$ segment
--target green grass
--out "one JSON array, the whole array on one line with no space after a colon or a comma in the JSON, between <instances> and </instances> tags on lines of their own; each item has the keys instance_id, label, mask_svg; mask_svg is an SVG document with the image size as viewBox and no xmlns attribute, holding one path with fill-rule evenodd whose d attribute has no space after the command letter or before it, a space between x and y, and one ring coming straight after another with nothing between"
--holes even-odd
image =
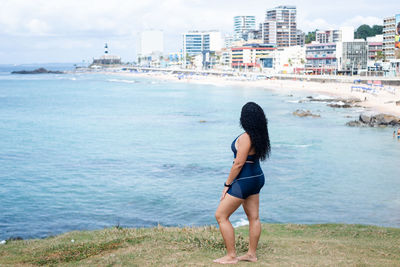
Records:
<instances>
[{"instance_id":1,"label":"green grass","mask_svg":"<svg viewBox=\"0 0 400 267\"><path fill-rule=\"evenodd\" d=\"M165 227L135 229L127 228L112 228L94 231L76 231L44 239L8 241L5 245L0 245L0 266L36 266L40 265L87 266L213 266L212 259L223 256L225 251L223 242L218 229L213 227L174 228ZM238 266L286 266L290 265L309 266L400 266L400 229L360 225L334 224L304 225L292 224L264 224L258 250L259 263L239 263ZM236 247L239 254L243 254L247 249L248 227L241 227L236 229Z\"/></svg>"}]
</instances>

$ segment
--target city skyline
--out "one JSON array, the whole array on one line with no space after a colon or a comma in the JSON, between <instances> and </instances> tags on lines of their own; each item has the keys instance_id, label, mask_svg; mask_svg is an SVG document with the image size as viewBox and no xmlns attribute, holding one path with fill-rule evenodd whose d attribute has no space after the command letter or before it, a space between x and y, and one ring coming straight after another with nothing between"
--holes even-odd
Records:
<instances>
[{"instance_id":1,"label":"city skyline","mask_svg":"<svg viewBox=\"0 0 400 267\"><path fill-rule=\"evenodd\" d=\"M137 47L137 36L138 32L149 29L160 29L164 31L165 53L181 50L182 41L182 33L191 30L219 30L223 33L233 33L233 17L239 15L246 15L255 16L257 24L265 20L265 10L280 5L295 5L297 9L297 27L305 32L320 29L337 28L341 26L352 26L356 28L362 24L375 25L382 25L384 17L393 15L398 12L394 10L395 4L393 0L377 5L370 1L355 1L349 2L341 1L320 5L307 1L298 2L294 1L271 1L267 3L260 1L252 1L242 7L239 1L221 1L215 2L194 0L190 1L173 0L161 1L144 1L137 3L122 1L48 1L44 0L32 2L20 0L14 1L4 0L0 12L0 64L44 63L49 62L80 62L84 60L89 60L102 54L104 42L108 43L112 54L119 54L125 62L135 60Z\"/></svg>"}]
</instances>

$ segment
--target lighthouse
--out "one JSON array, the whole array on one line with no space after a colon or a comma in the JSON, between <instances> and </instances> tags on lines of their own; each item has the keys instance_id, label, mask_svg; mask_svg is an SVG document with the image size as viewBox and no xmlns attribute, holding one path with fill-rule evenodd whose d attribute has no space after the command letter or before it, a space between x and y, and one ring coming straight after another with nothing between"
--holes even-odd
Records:
<instances>
[{"instance_id":1,"label":"lighthouse","mask_svg":"<svg viewBox=\"0 0 400 267\"><path fill-rule=\"evenodd\" d=\"M91 66L91 67L100 66L111 66L120 65L121 63L121 57L114 55L109 54L108 45L109 44L105 43L104 48L104 53L101 57L97 58L94 58L92 63Z\"/></svg>"}]
</instances>

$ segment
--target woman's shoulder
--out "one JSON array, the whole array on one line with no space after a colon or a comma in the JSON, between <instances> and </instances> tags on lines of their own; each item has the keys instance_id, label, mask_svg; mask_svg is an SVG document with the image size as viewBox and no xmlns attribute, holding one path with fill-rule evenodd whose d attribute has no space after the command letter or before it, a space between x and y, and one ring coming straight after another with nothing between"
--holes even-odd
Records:
<instances>
[{"instance_id":1,"label":"woman's shoulder","mask_svg":"<svg viewBox=\"0 0 400 267\"><path fill-rule=\"evenodd\" d=\"M250 135L246 132L245 132L239 136L238 139L239 143L241 141L247 141L251 142L251 140Z\"/></svg>"}]
</instances>

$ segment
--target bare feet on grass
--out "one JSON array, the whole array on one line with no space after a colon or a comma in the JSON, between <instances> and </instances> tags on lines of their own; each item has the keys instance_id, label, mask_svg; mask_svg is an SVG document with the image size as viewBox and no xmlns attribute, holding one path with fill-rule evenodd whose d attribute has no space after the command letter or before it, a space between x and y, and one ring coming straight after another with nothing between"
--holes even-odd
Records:
<instances>
[{"instance_id":1,"label":"bare feet on grass","mask_svg":"<svg viewBox=\"0 0 400 267\"><path fill-rule=\"evenodd\" d=\"M248 254L246 254L237 258L239 259L237 260L242 261L257 262L257 257L254 255Z\"/></svg>"},{"instance_id":2,"label":"bare feet on grass","mask_svg":"<svg viewBox=\"0 0 400 267\"><path fill-rule=\"evenodd\" d=\"M214 263L227 264L236 264L238 262L238 258L235 256L231 256L228 255L224 256L224 257L213 260Z\"/></svg>"}]
</instances>

